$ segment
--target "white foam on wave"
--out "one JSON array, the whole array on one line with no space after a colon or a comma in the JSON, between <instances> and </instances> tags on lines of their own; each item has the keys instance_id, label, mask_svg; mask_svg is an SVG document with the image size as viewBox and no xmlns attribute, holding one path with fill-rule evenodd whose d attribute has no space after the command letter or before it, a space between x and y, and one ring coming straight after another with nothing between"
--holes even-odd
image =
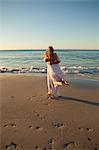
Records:
<instances>
[{"instance_id":1,"label":"white foam on wave","mask_svg":"<svg viewBox=\"0 0 99 150\"><path fill-rule=\"evenodd\" d=\"M33 66L28 67L30 68L20 67L14 67L0 66L0 73L46 73L47 71L47 69L42 67L42 68L37 67ZM88 67L90 68L83 66L85 67L81 66L73 66L69 67L65 66L61 66L61 68L64 73L71 74L80 74L78 73L82 74L86 73L91 74L99 74L99 67Z\"/></svg>"},{"instance_id":2,"label":"white foam on wave","mask_svg":"<svg viewBox=\"0 0 99 150\"><path fill-rule=\"evenodd\" d=\"M46 68L39 68L31 66L30 68L16 67L11 67L1 66L0 68L0 72L3 73L9 73L7 72L14 73L46 73Z\"/></svg>"}]
</instances>

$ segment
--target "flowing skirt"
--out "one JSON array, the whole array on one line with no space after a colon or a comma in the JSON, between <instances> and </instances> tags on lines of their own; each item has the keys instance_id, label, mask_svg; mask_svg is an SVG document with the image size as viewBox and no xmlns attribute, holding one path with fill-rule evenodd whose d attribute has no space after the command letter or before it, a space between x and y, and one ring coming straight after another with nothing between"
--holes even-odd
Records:
<instances>
[{"instance_id":1,"label":"flowing skirt","mask_svg":"<svg viewBox=\"0 0 99 150\"><path fill-rule=\"evenodd\" d=\"M47 68L47 81L48 89L48 93L51 93L53 96L58 97L59 95L59 86L54 85L55 82L58 82L63 79L64 81L64 75L59 65L60 64L56 64L50 65L48 63Z\"/></svg>"}]
</instances>

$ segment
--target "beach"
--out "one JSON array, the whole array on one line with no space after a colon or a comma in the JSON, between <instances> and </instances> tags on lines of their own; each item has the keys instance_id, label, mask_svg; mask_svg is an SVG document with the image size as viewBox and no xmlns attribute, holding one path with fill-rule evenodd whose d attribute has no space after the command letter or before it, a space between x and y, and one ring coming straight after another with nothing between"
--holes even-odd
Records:
<instances>
[{"instance_id":1,"label":"beach","mask_svg":"<svg viewBox=\"0 0 99 150\"><path fill-rule=\"evenodd\" d=\"M99 150L99 85L99 81L94 82L93 80L80 79L70 80L70 86L64 86L60 87L61 97L56 99L47 99L47 90L46 77L33 76L17 75L0 75L0 121L1 119L0 132L1 141L0 150L12 150L16 149L17 150Z\"/></svg>"},{"instance_id":2,"label":"beach","mask_svg":"<svg viewBox=\"0 0 99 150\"><path fill-rule=\"evenodd\" d=\"M0 150L99 150L99 26L98 28L99 20L99 1L97 0L41 0L0 0L0 75Z\"/></svg>"}]
</instances>

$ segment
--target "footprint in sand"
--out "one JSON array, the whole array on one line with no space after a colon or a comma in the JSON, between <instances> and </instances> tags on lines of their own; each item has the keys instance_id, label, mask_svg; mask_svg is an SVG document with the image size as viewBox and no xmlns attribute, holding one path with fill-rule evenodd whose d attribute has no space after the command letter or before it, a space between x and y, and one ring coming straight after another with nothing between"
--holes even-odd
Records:
<instances>
[{"instance_id":1,"label":"footprint in sand","mask_svg":"<svg viewBox=\"0 0 99 150\"><path fill-rule=\"evenodd\" d=\"M43 128L38 126L37 126L34 128L38 131L44 130L43 129Z\"/></svg>"},{"instance_id":2,"label":"footprint in sand","mask_svg":"<svg viewBox=\"0 0 99 150\"><path fill-rule=\"evenodd\" d=\"M81 127L78 128L79 131L83 131L84 129Z\"/></svg>"},{"instance_id":3,"label":"footprint in sand","mask_svg":"<svg viewBox=\"0 0 99 150\"><path fill-rule=\"evenodd\" d=\"M31 125L29 125L29 128L33 128L33 126Z\"/></svg>"},{"instance_id":4,"label":"footprint in sand","mask_svg":"<svg viewBox=\"0 0 99 150\"><path fill-rule=\"evenodd\" d=\"M56 128L60 128L64 127L64 124L62 123L56 122L52 122L52 126Z\"/></svg>"},{"instance_id":5,"label":"footprint in sand","mask_svg":"<svg viewBox=\"0 0 99 150\"><path fill-rule=\"evenodd\" d=\"M15 126L17 125L12 123L11 126L13 127L17 127Z\"/></svg>"},{"instance_id":6,"label":"footprint in sand","mask_svg":"<svg viewBox=\"0 0 99 150\"><path fill-rule=\"evenodd\" d=\"M9 127L7 126L16 127L16 124L12 124L14 123L10 124L6 124L2 127Z\"/></svg>"},{"instance_id":7,"label":"footprint in sand","mask_svg":"<svg viewBox=\"0 0 99 150\"><path fill-rule=\"evenodd\" d=\"M12 142L10 144L5 146L5 149L9 150L12 149L16 149L18 147L17 144L16 144Z\"/></svg>"},{"instance_id":8,"label":"footprint in sand","mask_svg":"<svg viewBox=\"0 0 99 150\"><path fill-rule=\"evenodd\" d=\"M92 150L98 150L98 148L96 147Z\"/></svg>"},{"instance_id":9,"label":"footprint in sand","mask_svg":"<svg viewBox=\"0 0 99 150\"><path fill-rule=\"evenodd\" d=\"M11 98L16 98L13 96L11 96Z\"/></svg>"},{"instance_id":10,"label":"footprint in sand","mask_svg":"<svg viewBox=\"0 0 99 150\"><path fill-rule=\"evenodd\" d=\"M40 114L38 113L35 114L37 115L35 116L40 117Z\"/></svg>"},{"instance_id":11,"label":"footprint in sand","mask_svg":"<svg viewBox=\"0 0 99 150\"><path fill-rule=\"evenodd\" d=\"M42 148L40 146L36 145L35 145L33 150L47 150L46 147Z\"/></svg>"},{"instance_id":12,"label":"footprint in sand","mask_svg":"<svg viewBox=\"0 0 99 150\"><path fill-rule=\"evenodd\" d=\"M35 147L34 145L34 149L36 150L40 148L36 145Z\"/></svg>"},{"instance_id":13,"label":"footprint in sand","mask_svg":"<svg viewBox=\"0 0 99 150\"><path fill-rule=\"evenodd\" d=\"M85 131L86 129L88 132L92 132L93 130L93 128L85 128ZM80 127L78 127L79 132L80 131L83 131L84 129L84 128Z\"/></svg>"},{"instance_id":14,"label":"footprint in sand","mask_svg":"<svg viewBox=\"0 0 99 150\"><path fill-rule=\"evenodd\" d=\"M93 150L99 150L99 145L97 144L95 144L95 146Z\"/></svg>"},{"instance_id":15,"label":"footprint in sand","mask_svg":"<svg viewBox=\"0 0 99 150\"><path fill-rule=\"evenodd\" d=\"M88 139L88 141L91 141L92 140L89 136Z\"/></svg>"},{"instance_id":16,"label":"footprint in sand","mask_svg":"<svg viewBox=\"0 0 99 150\"><path fill-rule=\"evenodd\" d=\"M75 150L76 147L77 149L78 144L76 142L72 141L67 143L66 142L63 146L63 149L66 150Z\"/></svg>"},{"instance_id":17,"label":"footprint in sand","mask_svg":"<svg viewBox=\"0 0 99 150\"><path fill-rule=\"evenodd\" d=\"M34 111L34 114L38 117L40 117L40 114L38 112Z\"/></svg>"},{"instance_id":18,"label":"footprint in sand","mask_svg":"<svg viewBox=\"0 0 99 150\"><path fill-rule=\"evenodd\" d=\"M38 112L34 111L34 114L42 120L46 120L45 119L46 114L45 116L41 116Z\"/></svg>"},{"instance_id":19,"label":"footprint in sand","mask_svg":"<svg viewBox=\"0 0 99 150\"><path fill-rule=\"evenodd\" d=\"M48 143L48 144L52 144L54 141L54 139L53 138L49 138Z\"/></svg>"},{"instance_id":20,"label":"footprint in sand","mask_svg":"<svg viewBox=\"0 0 99 150\"><path fill-rule=\"evenodd\" d=\"M6 124L2 127L8 127L8 124Z\"/></svg>"},{"instance_id":21,"label":"footprint in sand","mask_svg":"<svg viewBox=\"0 0 99 150\"><path fill-rule=\"evenodd\" d=\"M93 128L87 128L85 129L89 132L93 131Z\"/></svg>"}]
</instances>

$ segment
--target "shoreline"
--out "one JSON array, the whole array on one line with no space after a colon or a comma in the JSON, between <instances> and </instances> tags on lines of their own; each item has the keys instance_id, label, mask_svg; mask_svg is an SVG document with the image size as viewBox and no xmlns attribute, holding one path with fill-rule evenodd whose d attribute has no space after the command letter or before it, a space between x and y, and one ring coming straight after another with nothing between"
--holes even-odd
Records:
<instances>
[{"instance_id":1,"label":"shoreline","mask_svg":"<svg viewBox=\"0 0 99 150\"><path fill-rule=\"evenodd\" d=\"M70 80L68 81L72 80L70 81L76 80L77 82L77 80L82 82L85 81L83 82L90 81L87 83L91 82L95 82L97 87L99 87L98 85L99 85L98 81L99 83L99 75L95 76L93 75L89 77L88 75L74 74L66 74L66 80ZM18 76L21 77L19 76L28 77L45 77L46 78L47 77L47 73L18 73L20 74L16 73L0 73L0 77L6 76L6 77L10 76L8 77L13 76Z\"/></svg>"},{"instance_id":2,"label":"shoreline","mask_svg":"<svg viewBox=\"0 0 99 150\"><path fill-rule=\"evenodd\" d=\"M76 77L91 78L99 80L99 69L98 65L97 67L92 67L76 66L71 66L73 67L68 66L68 67L64 65L60 65L60 67L62 71L66 77L67 78ZM44 66L41 67L40 65L39 67L29 66L24 67L20 66L21 67L17 66L19 67L15 66L17 67L13 66L14 67L8 66L0 66L0 74L22 74L31 75L35 75L35 74L39 76L43 76L46 75L47 71L47 67L46 64L44 68Z\"/></svg>"},{"instance_id":3,"label":"shoreline","mask_svg":"<svg viewBox=\"0 0 99 150\"><path fill-rule=\"evenodd\" d=\"M1 121L0 132L1 142L0 149L5 150L11 149L22 150L29 150L36 149L41 150L45 149L64 150L64 149L71 150L75 150L79 149L88 150L99 149L99 125L98 127L99 121L98 117L99 115L99 88L97 83L93 84L93 80L89 83L85 81L77 80L76 79L71 82L69 87L66 86L60 87L61 98L57 99L47 99L47 92L46 77L13 75L3 76L0 75L0 80L1 84L0 95L1 98L0 103L1 107L0 111L1 117L0 116ZM90 84L90 87L86 86Z\"/></svg>"}]
</instances>

